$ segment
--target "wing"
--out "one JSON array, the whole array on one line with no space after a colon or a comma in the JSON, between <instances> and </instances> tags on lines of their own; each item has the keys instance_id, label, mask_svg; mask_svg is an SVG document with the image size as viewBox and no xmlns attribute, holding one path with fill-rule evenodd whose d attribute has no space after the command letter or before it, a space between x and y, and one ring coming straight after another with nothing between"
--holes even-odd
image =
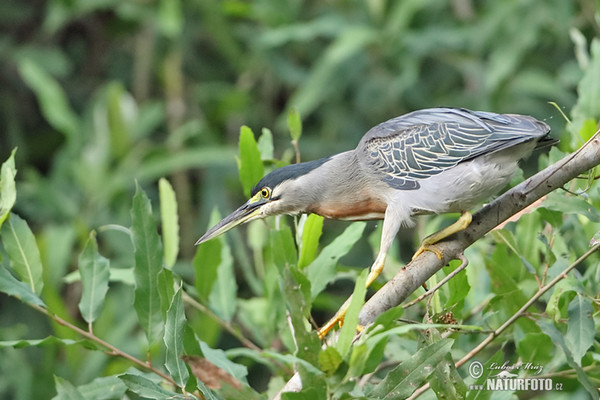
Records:
<instances>
[{"instance_id":1,"label":"wing","mask_svg":"<svg viewBox=\"0 0 600 400\"><path fill-rule=\"evenodd\" d=\"M443 108L436 108L417 111L385 122L371 129L361 140L357 148L362 167L373 173L381 175L382 179L392 187L404 190L414 190L420 187L419 181L440 173L460 163L482 155L508 148L527 141L545 137L550 129L546 124L528 116L507 114L503 115L485 112L475 112L463 109Z\"/></svg>"}]
</instances>

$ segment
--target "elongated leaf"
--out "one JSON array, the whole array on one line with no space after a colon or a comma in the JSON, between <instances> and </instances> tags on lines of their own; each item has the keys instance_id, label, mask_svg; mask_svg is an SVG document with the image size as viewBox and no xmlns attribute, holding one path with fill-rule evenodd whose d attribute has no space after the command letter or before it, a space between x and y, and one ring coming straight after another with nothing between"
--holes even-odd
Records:
<instances>
[{"instance_id":1,"label":"elongated leaf","mask_svg":"<svg viewBox=\"0 0 600 400\"><path fill-rule=\"evenodd\" d=\"M302 240L298 263L298 268L303 269L311 263L315 258L318 247L320 237L321 237L324 218L316 214L310 214L305 221L302 232Z\"/></svg>"},{"instance_id":2,"label":"elongated leaf","mask_svg":"<svg viewBox=\"0 0 600 400\"><path fill-rule=\"evenodd\" d=\"M580 129L584 120L590 118L596 120L600 117L600 81L597 76L600 76L600 40L594 38L591 44L591 58L584 74L578 85L578 93L579 95L577 103L573 108L572 113L574 119L575 129Z\"/></svg>"},{"instance_id":3,"label":"elongated leaf","mask_svg":"<svg viewBox=\"0 0 600 400\"><path fill-rule=\"evenodd\" d=\"M164 267L159 273L157 278L158 284L158 288L160 299L160 305L164 320L166 320L168 310L171 306L172 300L175 294L175 283L172 271Z\"/></svg>"},{"instance_id":4,"label":"elongated leaf","mask_svg":"<svg viewBox=\"0 0 600 400\"><path fill-rule=\"evenodd\" d=\"M246 366L234 362L229 359L224 351L220 349L212 349L208 344L196 337L197 341L204 356L206 358L212 363L222 369L242 383L247 384L246 376L249 374Z\"/></svg>"},{"instance_id":5,"label":"elongated leaf","mask_svg":"<svg viewBox=\"0 0 600 400\"><path fill-rule=\"evenodd\" d=\"M165 263L168 268L172 268L176 261L179 249L179 229L176 197L173 189L169 182L162 177L159 181L159 187L160 205L162 229L162 236L164 247L164 255Z\"/></svg>"},{"instance_id":6,"label":"elongated leaf","mask_svg":"<svg viewBox=\"0 0 600 400\"><path fill-rule=\"evenodd\" d=\"M331 346L328 346L319 353L318 360L320 369L324 372L329 375L333 374L337 369L342 362L343 361L342 357L335 347Z\"/></svg>"},{"instance_id":7,"label":"elongated leaf","mask_svg":"<svg viewBox=\"0 0 600 400\"><path fill-rule=\"evenodd\" d=\"M170 38L175 38L180 35L184 25L183 18L183 13L180 0L161 0L158 14L158 24L163 35Z\"/></svg>"},{"instance_id":8,"label":"elongated leaf","mask_svg":"<svg viewBox=\"0 0 600 400\"><path fill-rule=\"evenodd\" d=\"M9 218L3 225L0 231L1 237L11 263L11 266L21 279L24 282L30 286L34 293L40 295L43 285L42 274L43 270L39 250L36 243L35 238L26 221L20 218L17 214L11 213Z\"/></svg>"},{"instance_id":9,"label":"elongated leaf","mask_svg":"<svg viewBox=\"0 0 600 400\"><path fill-rule=\"evenodd\" d=\"M592 383L580 365L575 360L571 351L567 345L565 339L560 331L550 322L546 320L538 320L537 323L543 332L551 338L552 342L564 352L568 365L575 370L578 382L582 387L586 389L591 396L590 399L598 400L599 396L597 389Z\"/></svg>"},{"instance_id":10,"label":"elongated leaf","mask_svg":"<svg viewBox=\"0 0 600 400\"><path fill-rule=\"evenodd\" d=\"M581 366L581 359L592 345L594 340L595 330L593 316L593 309L590 301L581 294L579 292L568 305L568 312L569 316L567 333L565 338L567 343L573 354L574 361Z\"/></svg>"},{"instance_id":11,"label":"elongated leaf","mask_svg":"<svg viewBox=\"0 0 600 400\"><path fill-rule=\"evenodd\" d=\"M146 399L161 400L183 400L187 399L185 396L172 392L166 390L152 381L142 376L130 374L124 374L119 376L122 382L126 385L129 390Z\"/></svg>"},{"instance_id":12,"label":"elongated leaf","mask_svg":"<svg viewBox=\"0 0 600 400\"><path fill-rule=\"evenodd\" d=\"M424 384L435 368L446 356L449 352L453 342L451 339L444 339L429 345L416 352L413 356L399 365L387 374L383 380L369 393L369 397L373 397L389 399L405 399L417 388Z\"/></svg>"},{"instance_id":13,"label":"elongated leaf","mask_svg":"<svg viewBox=\"0 0 600 400\"><path fill-rule=\"evenodd\" d=\"M335 267L339 259L347 253L360 238L367 223L361 222L355 222L348 227L345 231L324 248L314 261L307 267L306 273L311 285L311 294L314 299L326 286L335 275Z\"/></svg>"},{"instance_id":14,"label":"elongated leaf","mask_svg":"<svg viewBox=\"0 0 600 400\"><path fill-rule=\"evenodd\" d=\"M80 130L79 127L80 123L78 118L68 103L67 98L63 90L55 79L31 60L23 59L19 65L20 72L24 80L36 95L38 101L42 112L45 118L52 127L66 136L69 140L69 145L72 145Z\"/></svg>"},{"instance_id":15,"label":"elongated leaf","mask_svg":"<svg viewBox=\"0 0 600 400\"><path fill-rule=\"evenodd\" d=\"M52 400L87 400L72 383L58 376L54 376L55 382L55 386L57 391L57 395Z\"/></svg>"},{"instance_id":16,"label":"elongated leaf","mask_svg":"<svg viewBox=\"0 0 600 400\"><path fill-rule=\"evenodd\" d=\"M344 323L342 326L336 347L340 354L341 354L344 358L351 349L352 341L356 333L359 318L359 314L364 302L366 291L366 281L369 270L365 268L359 275L356 281L351 301L345 316Z\"/></svg>"},{"instance_id":17,"label":"elongated leaf","mask_svg":"<svg viewBox=\"0 0 600 400\"><path fill-rule=\"evenodd\" d=\"M445 357L435 366L430 382L432 390L437 394L437 397L449 400L462 400L466 398L467 387L455 366L450 353L447 353Z\"/></svg>"},{"instance_id":18,"label":"elongated leaf","mask_svg":"<svg viewBox=\"0 0 600 400\"><path fill-rule=\"evenodd\" d=\"M271 245L273 252L273 261L280 272L280 274L284 267L295 266L298 259L295 244L291 230L287 225L282 224L278 230L275 230L270 233Z\"/></svg>"},{"instance_id":19,"label":"elongated leaf","mask_svg":"<svg viewBox=\"0 0 600 400\"><path fill-rule=\"evenodd\" d=\"M291 108L288 113L288 126L292 140L297 141L300 139L302 132L302 122L299 114L297 108Z\"/></svg>"},{"instance_id":20,"label":"elongated leaf","mask_svg":"<svg viewBox=\"0 0 600 400\"><path fill-rule=\"evenodd\" d=\"M239 147L240 157L238 165L240 178L246 197L250 197L252 187L264 176L264 169L260 153L252 130L246 126L242 126L240 132Z\"/></svg>"},{"instance_id":21,"label":"elongated leaf","mask_svg":"<svg viewBox=\"0 0 600 400\"><path fill-rule=\"evenodd\" d=\"M262 128L261 135L258 140L257 144L262 160L273 160L274 156L273 134L272 134L271 130L267 128Z\"/></svg>"},{"instance_id":22,"label":"elongated leaf","mask_svg":"<svg viewBox=\"0 0 600 400\"><path fill-rule=\"evenodd\" d=\"M44 302L34 293L29 285L16 279L4 266L0 264L0 291L10 296L13 296L26 303L33 304L45 307Z\"/></svg>"},{"instance_id":23,"label":"elongated leaf","mask_svg":"<svg viewBox=\"0 0 600 400\"><path fill-rule=\"evenodd\" d=\"M225 239L222 237L217 239L221 244L220 264L218 265L217 276L211 291L209 298L209 304L212 310L219 316L227 321L231 320L235 312L237 306L236 302L237 286L233 266L233 259L230 248Z\"/></svg>"},{"instance_id":24,"label":"elongated leaf","mask_svg":"<svg viewBox=\"0 0 600 400\"><path fill-rule=\"evenodd\" d=\"M198 245L193 261L193 265L195 273L195 287L198 292L199 299L208 300L214 284L217 278L219 265L222 263L222 249L224 241L223 236L208 241ZM214 209L209 220L209 226L216 224L220 219L218 211Z\"/></svg>"},{"instance_id":25,"label":"elongated leaf","mask_svg":"<svg viewBox=\"0 0 600 400\"><path fill-rule=\"evenodd\" d=\"M298 357L303 359L315 366L318 366L318 357L320 350L320 342L315 331L307 327L306 320L310 310L310 292L308 291L309 283L305 276L295 266L281 270L285 282L284 287L286 304L290 320L293 327L293 334L295 339L296 351L294 354Z\"/></svg>"},{"instance_id":26,"label":"elongated leaf","mask_svg":"<svg viewBox=\"0 0 600 400\"><path fill-rule=\"evenodd\" d=\"M553 354L554 344L546 334L540 332L536 333L529 332L517 343L517 350L519 355L522 360L534 360L538 364L544 365L552 360Z\"/></svg>"},{"instance_id":27,"label":"elongated leaf","mask_svg":"<svg viewBox=\"0 0 600 400\"><path fill-rule=\"evenodd\" d=\"M131 210L132 220L132 238L134 246L135 263L134 274L136 283L134 305L140 323L151 345L155 343L162 337L163 319L160 307L160 298L157 277L162 267L162 248L153 217L150 201L141 188L137 185Z\"/></svg>"},{"instance_id":28,"label":"elongated leaf","mask_svg":"<svg viewBox=\"0 0 600 400\"><path fill-rule=\"evenodd\" d=\"M0 348L5 348L9 347L18 349L28 347L42 347L59 345L68 346L76 345L95 350L102 348L97 343L88 339L82 339L76 340L59 338L54 336L49 336L43 339L18 340L0 341Z\"/></svg>"},{"instance_id":29,"label":"elongated leaf","mask_svg":"<svg viewBox=\"0 0 600 400\"><path fill-rule=\"evenodd\" d=\"M100 313L103 305L105 296L108 290L109 272L109 260L99 254L95 236L95 232L92 232L82 252L79 257L79 269L81 274L82 290L82 296L79 304L79 308L83 318L89 323L91 323L96 320Z\"/></svg>"},{"instance_id":30,"label":"elongated leaf","mask_svg":"<svg viewBox=\"0 0 600 400\"><path fill-rule=\"evenodd\" d=\"M105 377L100 377L95 379L91 382L77 387L78 391L87 399L100 400L104 400L121 399L127 390L127 388L119 378L115 376L109 376Z\"/></svg>"},{"instance_id":31,"label":"elongated leaf","mask_svg":"<svg viewBox=\"0 0 600 400\"><path fill-rule=\"evenodd\" d=\"M166 348L166 358L165 365L174 380L180 387L184 387L189 377L189 373L186 366L182 358L184 348L183 341L184 330L186 321L182 296L181 286L175 293L170 307L167 313L165 328L164 341Z\"/></svg>"},{"instance_id":32,"label":"elongated leaf","mask_svg":"<svg viewBox=\"0 0 600 400\"><path fill-rule=\"evenodd\" d=\"M8 216L16 200L16 189L15 180L16 172L14 158L16 151L16 147L11 153L10 157L3 163L0 169L0 228Z\"/></svg>"},{"instance_id":33,"label":"elongated leaf","mask_svg":"<svg viewBox=\"0 0 600 400\"><path fill-rule=\"evenodd\" d=\"M451 279L448 282L448 290L449 294L448 298L446 302L446 307L450 307L456 304L465 298L469 292L470 288L467 277L467 274L465 270L463 270ZM451 262L449 267L444 269L444 271L447 275L460 266L460 262Z\"/></svg>"}]
</instances>

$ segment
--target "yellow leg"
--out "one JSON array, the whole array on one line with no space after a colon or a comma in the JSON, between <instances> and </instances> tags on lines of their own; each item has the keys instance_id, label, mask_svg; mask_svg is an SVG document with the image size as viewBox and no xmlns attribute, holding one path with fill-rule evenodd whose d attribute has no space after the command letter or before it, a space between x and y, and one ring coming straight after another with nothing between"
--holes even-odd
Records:
<instances>
[{"instance_id":1,"label":"yellow leg","mask_svg":"<svg viewBox=\"0 0 600 400\"><path fill-rule=\"evenodd\" d=\"M468 212L463 212L460 218L455 223L425 238L422 242L419 248L412 257L413 260L425 251L430 251L436 254L441 261L442 258L442 253L436 248L433 245L453 234L461 231L468 227L472 220L472 215Z\"/></svg>"},{"instance_id":2,"label":"yellow leg","mask_svg":"<svg viewBox=\"0 0 600 400\"><path fill-rule=\"evenodd\" d=\"M342 306L332 318L322 327L318 331L319 338L323 339L334 326L339 323L341 327L343 322L352 297L351 295ZM385 254L380 253L372 266L366 281L366 287L368 288L377 278L383 270L385 262ZM356 328L361 331L362 327L360 326Z\"/></svg>"}]
</instances>

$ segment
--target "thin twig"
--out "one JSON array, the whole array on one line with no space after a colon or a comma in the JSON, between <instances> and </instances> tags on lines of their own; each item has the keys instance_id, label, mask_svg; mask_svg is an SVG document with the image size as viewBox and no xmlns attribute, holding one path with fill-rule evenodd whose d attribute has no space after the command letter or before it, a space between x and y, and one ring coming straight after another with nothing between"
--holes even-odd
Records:
<instances>
[{"instance_id":1,"label":"thin twig","mask_svg":"<svg viewBox=\"0 0 600 400\"><path fill-rule=\"evenodd\" d=\"M180 389L187 396L185 388L180 386L174 381L172 377L166 374L160 370L153 367L150 362L145 362L123 351L100 338L88 331L84 330L56 315L52 313L45 308L35 304L30 304L30 306L49 317L59 324L68 328L74 331L80 335L97 343L109 350L109 354L124 358L145 369L149 370L162 378L170 384Z\"/></svg>"},{"instance_id":2,"label":"thin twig","mask_svg":"<svg viewBox=\"0 0 600 400\"><path fill-rule=\"evenodd\" d=\"M262 350L261 348L250 340L243 336L238 330L234 328L232 324L224 320L218 316L207 307L200 303L185 292L181 292L183 293L183 300L187 303L212 319L218 324L225 330L237 339L246 347L256 351L261 352Z\"/></svg>"},{"instance_id":3,"label":"thin twig","mask_svg":"<svg viewBox=\"0 0 600 400\"><path fill-rule=\"evenodd\" d=\"M438 284L412 301L408 303L402 305L402 308L406 309L416 304L421 301L428 296L432 296L434 292L459 273L468 266L468 261L464 255L465 254L461 254L458 258L462 261L461 265L441 280Z\"/></svg>"},{"instance_id":4,"label":"thin twig","mask_svg":"<svg viewBox=\"0 0 600 400\"><path fill-rule=\"evenodd\" d=\"M550 282L546 285L540 288L525 304L497 329L490 334L478 345L457 362L455 363L455 367L458 368L463 365L477 354L483 349L519 318L525 313L527 309L531 306L545 293L563 279L567 277L568 273L576 267L583 261L600 248L600 243L597 243L570 265ZM415 391L408 399L415 399L429 389L430 385L427 383Z\"/></svg>"}]
</instances>

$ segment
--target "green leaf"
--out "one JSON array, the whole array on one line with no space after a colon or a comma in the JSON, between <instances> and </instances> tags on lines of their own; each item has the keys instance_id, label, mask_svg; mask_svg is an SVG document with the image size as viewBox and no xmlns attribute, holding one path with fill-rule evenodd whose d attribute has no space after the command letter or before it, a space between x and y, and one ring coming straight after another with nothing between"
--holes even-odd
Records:
<instances>
[{"instance_id":1,"label":"green leaf","mask_svg":"<svg viewBox=\"0 0 600 400\"><path fill-rule=\"evenodd\" d=\"M19 64L19 70L23 79L35 94L39 103L43 115L46 120L53 128L62 133L67 137L69 146L72 146L77 137L80 133L80 121L68 103L67 97L57 81L45 71L32 61L28 59L23 59Z\"/></svg>"},{"instance_id":2,"label":"green leaf","mask_svg":"<svg viewBox=\"0 0 600 400\"><path fill-rule=\"evenodd\" d=\"M581 359L592 345L594 340L595 332L593 316L593 308L590 301L581 294L579 292L568 305L568 312L569 317L567 333L565 339L568 346L571 350L575 362L581 366Z\"/></svg>"},{"instance_id":3,"label":"green leaf","mask_svg":"<svg viewBox=\"0 0 600 400\"><path fill-rule=\"evenodd\" d=\"M94 341L87 339L71 340L73 339L64 339L53 336L49 336L43 339L35 339L25 340L27 339L18 340L0 341L0 348L13 348L18 349L28 347L43 347L60 345L65 346L70 346L74 345L81 346L88 349L96 350L102 348Z\"/></svg>"},{"instance_id":4,"label":"green leaf","mask_svg":"<svg viewBox=\"0 0 600 400\"><path fill-rule=\"evenodd\" d=\"M243 187L245 196L250 197L252 187L264 176L264 168L259 150L252 130L246 126L242 126L240 130L239 148L240 156L239 163L238 163L240 179Z\"/></svg>"},{"instance_id":5,"label":"green leaf","mask_svg":"<svg viewBox=\"0 0 600 400\"><path fill-rule=\"evenodd\" d=\"M302 133L302 123L299 112L296 108L291 108L288 113L288 125L290 133L292 140L297 142L300 138Z\"/></svg>"},{"instance_id":6,"label":"green leaf","mask_svg":"<svg viewBox=\"0 0 600 400\"><path fill-rule=\"evenodd\" d=\"M34 293L29 285L16 279L3 265L0 265L0 291L10 296L16 297L23 302L40 306L45 307L44 302Z\"/></svg>"},{"instance_id":7,"label":"green leaf","mask_svg":"<svg viewBox=\"0 0 600 400\"><path fill-rule=\"evenodd\" d=\"M335 276L335 267L339 259L350 251L354 244L359 240L366 225L364 222L356 222L347 227L345 231L324 248L314 261L306 268L306 273L311 285L311 294L314 299L326 286Z\"/></svg>"},{"instance_id":8,"label":"green leaf","mask_svg":"<svg viewBox=\"0 0 600 400\"><path fill-rule=\"evenodd\" d=\"M184 348L183 341L184 332L186 321L181 286L175 293L170 307L167 313L165 326L164 341L166 348L166 358L165 365L174 380L180 387L184 387L189 377L189 372L182 358Z\"/></svg>"},{"instance_id":9,"label":"green leaf","mask_svg":"<svg viewBox=\"0 0 600 400\"><path fill-rule=\"evenodd\" d=\"M543 203L543 207L552 210L561 212L567 214L579 214L586 217L593 222L600 222L600 216L595 208L589 202L578 196L567 196L556 193L551 193Z\"/></svg>"},{"instance_id":10,"label":"green leaf","mask_svg":"<svg viewBox=\"0 0 600 400\"><path fill-rule=\"evenodd\" d=\"M112 153L118 157L124 156L131 147L131 143L132 133L137 115L137 108L131 106L136 104L133 98L125 89L121 83L113 82L107 85L106 92L106 115L110 136L110 145Z\"/></svg>"},{"instance_id":11,"label":"green leaf","mask_svg":"<svg viewBox=\"0 0 600 400\"><path fill-rule=\"evenodd\" d=\"M470 287L467 276L466 270L463 270L447 282L449 295L446 304L446 309L458 303L464 299L467 295L469 293ZM443 271L448 275L461 265L460 261L458 262L454 261L450 263L449 267Z\"/></svg>"},{"instance_id":12,"label":"green leaf","mask_svg":"<svg viewBox=\"0 0 600 400\"><path fill-rule=\"evenodd\" d=\"M349 377L355 377L370 373L376 370L384 356L384 353L388 338L384 337L379 340L371 340L364 343L353 344L347 375Z\"/></svg>"},{"instance_id":13,"label":"green leaf","mask_svg":"<svg viewBox=\"0 0 600 400\"><path fill-rule=\"evenodd\" d=\"M157 400L185 400L188 398L183 395L163 389L163 388L152 381L142 376L130 374L124 374L119 376L122 382L126 385L129 390L143 398Z\"/></svg>"},{"instance_id":14,"label":"green leaf","mask_svg":"<svg viewBox=\"0 0 600 400\"><path fill-rule=\"evenodd\" d=\"M169 38L175 38L181 34L184 25L183 18L183 14L180 0L161 0L158 12L158 24L161 30L162 34Z\"/></svg>"},{"instance_id":15,"label":"green leaf","mask_svg":"<svg viewBox=\"0 0 600 400\"><path fill-rule=\"evenodd\" d=\"M274 160L274 154L273 135L270 129L266 128L262 128L261 135L258 140L257 144L262 160Z\"/></svg>"},{"instance_id":16,"label":"green leaf","mask_svg":"<svg viewBox=\"0 0 600 400\"><path fill-rule=\"evenodd\" d=\"M195 287L198 292L199 299L208 300L214 284L217 278L219 266L222 262L222 249L225 242L221 236L198 245L193 261L193 265L195 273ZM209 221L209 227L215 224L220 220L218 211L215 209L212 214Z\"/></svg>"},{"instance_id":17,"label":"green leaf","mask_svg":"<svg viewBox=\"0 0 600 400\"><path fill-rule=\"evenodd\" d=\"M319 353L318 360L319 366L322 371L329 375L332 375L343 361L342 357L335 347L328 346Z\"/></svg>"},{"instance_id":18,"label":"green leaf","mask_svg":"<svg viewBox=\"0 0 600 400\"><path fill-rule=\"evenodd\" d=\"M549 336L555 346L560 348L565 354L568 365L575 370L578 379L578 383L590 394L592 399L598 400L599 396L597 389L592 383L578 362L574 360L572 352L567 345L563 336L559 330L552 323L547 320L536 320L537 324L545 334Z\"/></svg>"},{"instance_id":19,"label":"green leaf","mask_svg":"<svg viewBox=\"0 0 600 400\"><path fill-rule=\"evenodd\" d=\"M83 318L90 324L97 319L101 311L108 288L109 274L109 260L99 254L96 239L96 234L92 230L83 251L79 257L79 268L81 276L82 290L82 295L79 304L79 308Z\"/></svg>"},{"instance_id":20,"label":"green leaf","mask_svg":"<svg viewBox=\"0 0 600 400\"><path fill-rule=\"evenodd\" d=\"M389 399L405 399L417 388L424 384L437 366L448 354L453 343L452 339L443 339L418 350L412 357L404 361L386 375L384 379L369 393L369 397L375 397Z\"/></svg>"},{"instance_id":21,"label":"green leaf","mask_svg":"<svg viewBox=\"0 0 600 400\"><path fill-rule=\"evenodd\" d=\"M162 268L162 248L152 213L150 201L142 189L136 184L136 192L133 199L133 205L131 210L132 220L132 238L134 246L135 265L134 274L136 283L134 305L140 324L146 335L150 345L157 343L161 339L163 328L163 319L160 304L160 298L157 277Z\"/></svg>"},{"instance_id":22,"label":"green leaf","mask_svg":"<svg viewBox=\"0 0 600 400\"><path fill-rule=\"evenodd\" d=\"M234 314L237 306L236 302L237 288L236 280L233 265L233 259L230 248L223 236L213 241L219 241L221 245L220 248L221 252L220 257L220 262L217 269L217 276L209 296L209 305L212 310L224 320L230 321Z\"/></svg>"},{"instance_id":23,"label":"green leaf","mask_svg":"<svg viewBox=\"0 0 600 400\"><path fill-rule=\"evenodd\" d=\"M307 286L310 284L301 271L294 267L282 269L284 281L285 298L291 324L293 327L293 333L295 341L296 349L295 355L315 366L318 366L318 357L320 350L320 342L316 333L306 322L306 318L310 310L310 298Z\"/></svg>"},{"instance_id":24,"label":"green leaf","mask_svg":"<svg viewBox=\"0 0 600 400\"><path fill-rule=\"evenodd\" d=\"M57 394L52 400L87 400L79 391L74 385L60 377L55 375L54 377Z\"/></svg>"},{"instance_id":25,"label":"green leaf","mask_svg":"<svg viewBox=\"0 0 600 400\"><path fill-rule=\"evenodd\" d=\"M366 291L366 281L369 270L367 269L363 269L357 278L352 296L340 333L336 347L340 354L344 357L346 356L351 348L352 342L355 335L359 319L359 314L364 302Z\"/></svg>"},{"instance_id":26,"label":"green leaf","mask_svg":"<svg viewBox=\"0 0 600 400\"><path fill-rule=\"evenodd\" d=\"M211 348L208 344L196 337L201 350L205 358L215 365L224 370L230 375L242 383L247 384L247 380L248 370L246 366L233 362L227 358L226 354L223 350Z\"/></svg>"},{"instance_id":27,"label":"green leaf","mask_svg":"<svg viewBox=\"0 0 600 400\"><path fill-rule=\"evenodd\" d=\"M437 398L446 400L461 400L466 398L467 387L456 368L450 353L447 353L445 357L436 365L430 380L431 389L436 393Z\"/></svg>"},{"instance_id":28,"label":"green leaf","mask_svg":"<svg viewBox=\"0 0 600 400\"><path fill-rule=\"evenodd\" d=\"M105 377L100 377L95 379L90 383L78 386L77 389L86 399L103 400L122 399L127 389L127 388L119 378L115 376L107 376Z\"/></svg>"},{"instance_id":29,"label":"green leaf","mask_svg":"<svg viewBox=\"0 0 600 400\"><path fill-rule=\"evenodd\" d=\"M321 238L324 217L314 214L309 214L303 226L302 233L302 238L299 255L298 264L298 268L303 269L311 263L315 258L318 247L320 236Z\"/></svg>"},{"instance_id":30,"label":"green leaf","mask_svg":"<svg viewBox=\"0 0 600 400\"><path fill-rule=\"evenodd\" d=\"M175 288L174 290L175 283L172 271L164 267L159 273L157 278L159 295L160 299L160 306L164 321L166 319L168 311L171 306L172 300L175 294Z\"/></svg>"},{"instance_id":31,"label":"green leaf","mask_svg":"<svg viewBox=\"0 0 600 400\"><path fill-rule=\"evenodd\" d=\"M179 229L176 197L173 189L169 182L162 177L159 181L160 208L161 214L162 236L164 247L164 257L165 263L168 268L172 268L176 261L179 249Z\"/></svg>"},{"instance_id":32,"label":"green leaf","mask_svg":"<svg viewBox=\"0 0 600 400\"><path fill-rule=\"evenodd\" d=\"M573 108L572 113L576 130L579 130L585 119L592 119L596 120L600 119L600 79L597 78L600 76L600 39L594 38L591 44L591 59L578 85L578 98L577 103Z\"/></svg>"},{"instance_id":33,"label":"green leaf","mask_svg":"<svg viewBox=\"0 0 600 400\"><path fill-rule=\"evenodd\" d=\"M11 153L10 157L3 163L0 169L0 228L8 216L16 200L16 189L15 180L16 172L14 158L16 151L16 147Z\"/></svg>"},{"instance_id":34,"label":"green leaf","mask_svg":"<svg viewBox=\"0 0 600 400\"><path fill-rule=\"evenodd\" d=\"M11 213L9 218L2 226L0 233L5 248L11 263L13 269L22 281L29 285L33 292L38 295L41 293L43 286L43 279L42 275L43 271L39 250L36 243L35 238L26 221L20 218L17 214Z\"/></svg>"},{"instance_id":35,"label":"green leaf","mask_svg":"<svg viewBox=\"0 0 600 400\"><path fill-rule=\"evenodd\" d=\"M517 351L521 359L525 362L534 362L543 365L547 363L552 359L553 351L555 347L552 341L546 334L539 332L528 332L517 344Z\"/></svg>"},{"instance_id":36,"label":"green leaf","mask_svg":"<svg viewBox=\"0 0 600 400\"><path fill-rule=\"evenodd\" d=\"M281 224L280 228L270 232L270 241L273 254L273 261L279 270L280 272L284 267L295 266L298 259L294 239L291 230L287 225Z\"/></svg>"}]
</instances>

